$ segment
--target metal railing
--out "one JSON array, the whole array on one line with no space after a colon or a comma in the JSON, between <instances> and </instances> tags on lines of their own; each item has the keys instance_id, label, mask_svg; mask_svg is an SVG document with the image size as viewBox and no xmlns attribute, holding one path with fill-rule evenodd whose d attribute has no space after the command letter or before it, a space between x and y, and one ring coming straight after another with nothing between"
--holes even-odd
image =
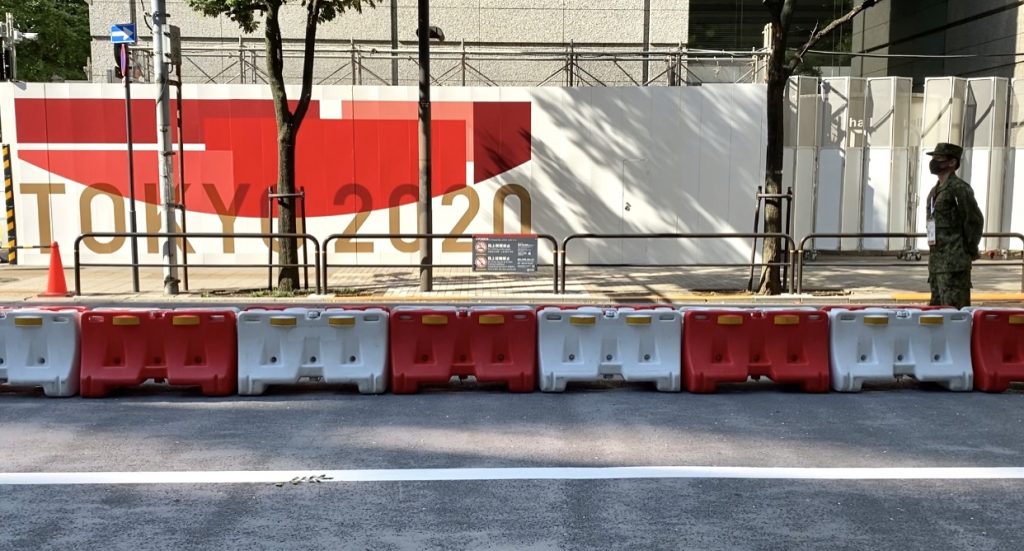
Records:
<instances>
[{"instance_id":1,"label":"metal railing","mask_svg":"<svg viewBox=\"0 0 1024 551\"><path fill-rule=\"evenodd\" d=\"M808 242L817 239L856 239L861 238L894 239L918 239L927 237L926 233L882 232L874 233L813 233L806 236L802 239L794 261L794 269L796 277L796 293L803 293L803 281L805 262L805 247ZM982 260L973 262L973 266L1019 266L1021 270L1021 291L1024 292L1024 253L1020 261L1011 260L1007 261ZM871 263L872 267L926 266L927 262L916 262L904 260L899 262L887 262ZM997 233L983 233L981 238L1000 238L1019 239L1024 247L1024 234L1015 233L995 232ZM843 262L822 262L814 261L815 266L826 267L864 267L865 263Z\"/></svg>"},{"instance_id":2,"label":"metal railing","mask_svg":"<svg viewBox=\"0 0 1024 551\"><path fill-rule=\"evenodd\" d=\"M289 238L302 239L307 246L312 245L315 250L313 266L316 274L320 273L320 243L313 235L300 233L220 233L210 232L190 233L178 232L164 233L142 232L90 232L78 236L74 243L74 282L76 295L81 295L81 267L132 268L133 264L115 263L85 263L81 261L80 254L81 243L84 239L93 238L113 239L118 238L150 238L181 239L186 241L190 239L222 239L226 238L251 239L270 239ZM273 289L272 274L273 268L290 267L308 268L309 263L268 263L250 264L228 263L191 264L191 268L253 268L268 269L268 289ZM168 263L138 263L136 267L145 268L168 267ZM321 293L319 278L315 278L316 292ZM182 267L183 263L176 263L174 267ZM272 250L272 245L268 247Z\"/></svg>"},{"instance_id":3,"label":"metal railing","mask_svg":"<svg viewBox=\"0 0 1024 551\"><path fill-rule=\"evenodd\" d=\"M328 269L333 268L353 267L370 268L462 268L473 267L473 263L459 264L443 264L433 263L428 265L424 263L400 264L355 264L351 263L339 264L329 262L330 244L334 241L342 239L359 239L363 240L386 239L472 239L474 234L448 234L396 233L361 234L357 235L347 234L332 234L325 239L321 251L323 257L321 263L323 288L328 290ZM553 280L553 292L557 294L559 290L559 276L558 259L560 250L556 238L547 234L530 234L549 242L552 246L553 256L552 268L554 273ZM337 253L341 254L356 254L354 253ZM538 267L543 265L538 263Z\"/></svg>"},{"instance_id":4,"label":"metal railing","mask_svg":"<svg viewBox=\"0 0 1024 551\"><path fill-rule=\"evenodd\" d=\"M566 294L569 267L629 267L742 268L776 266L790 269L783 282L786 290L802 293L808 243L818 239L917 239L927 237L922 233L812 233L801 239L798 246L792 236L784 233L728 233L574 234L563 239L560 246L555 237L547 234L535 234L537 238L550 242L552 251L553 293ZM575 241L617 239L627 240L648 239L753 239L777 239L786 241L791 262L713 263L569 263L569 245ZM392 264L330 263L331 243L343 239L379 240L384 239L472 239L475 234L429 234L411 233L333 234L324 239L322 246L314 235L302 233L232 233L90 232L78 236L74 243L74 286L76 295L82 293L81 270L87 267L132 268L132 263L89 263L81 261L81 244L85 239L162 238L187 241L191 239L222 239L229 238L274 240L282 238L300 239L314 250L314 262L286 263L214 263L192 264L191 268L264 268L268 270L268 289L273 289L273 269L285 267L314 268L316 293L327 292L329 268L355 267L370 268L472 268L472 263L459 264L419 263ZM1024 253L1020 260L982 260L974 262L974 266L1014 266L1021 268L1021 291L1024 292ZM1024 245L1024 233L983 233L982 238L1017 239ZM923 266L927 263L901 261L897 262L871 262L871 267ZM815 262L816 267L865 267L864 262ZM166 263L139 263L136 267L145 268L167 267ZM46 246L29 247L18 248L50 248ZM186 266L179 262L176 267ZM305 288L309 289L307 277Z\"/></svg>"},{"instance_id":5,"label":"metal railing","mask_svg":"<svg viewBox=\"0 0 1024 551\"><path fill-rule=\"evenodd\" d=\"M782 239L786 241L790 259L795 256L796 249L794 239L786 233L726 233L722 234L706 233L663 233L641 234L605 234L587 233L570 235L562 241L562 263L561 290L564 295L566 290L569 244L574 241L578 241L586 239L771 239ZM753 266L777 266L785 268L791 266L790 261L785 262L719 263L680 263L676 264L626 263L572 263L575 267L645 267L650 266L695 268L700 267L729 268L749 268ZM787 290L792 289L795 283L793 279L795 270L790 270L789 281L782 281Z\"/></svg>"}]
</instances>

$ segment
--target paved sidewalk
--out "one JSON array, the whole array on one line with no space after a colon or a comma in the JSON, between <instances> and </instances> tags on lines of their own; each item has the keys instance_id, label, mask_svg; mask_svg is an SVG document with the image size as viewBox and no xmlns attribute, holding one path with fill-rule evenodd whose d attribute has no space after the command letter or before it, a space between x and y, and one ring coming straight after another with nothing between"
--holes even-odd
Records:
<instances>
[{"instance_id":1,"label":"paved sidewalk","mask_svg":"<svg viewBox=\"0 0 1024 551\"><path fill-rule=\"evenodd\" d=\"M860 303L920 302L928 300L927 268L924 263L903 263L896 266L883 266L893 259L862 257L819 257L816 262L808 262L804 268L803 293L764 297L745 291L750 277L749 268L616 268L569 267L565 294L555 293L552 267L541 267L536 274L479 274L468 269L436 268L433 292L420 292L416 268L340 268L330 270L327 293L315 294L315 275L309 271L309 291L285 297L267 291L267 271L259 269L190 268L188 290L169 300L181 302L247 302L328 300L334 302L413 302L426 301L554 303L647 302L700 303ZM140 293L132 293L130 268L83 268L81 276L82 294L69 300L77 302L147 302L168 300L162 291L161 269L141 269ZM977 265L974 271L974 303L1024 304L1021 284L1022 272L1020 266ZM47 283L47 269L40 267L0 266L0 302L38 301ZM856 265L851 267L827 267L821 263L837 261ZM65 270L68 288L74 292L73 270Z\"/></svg>"}]
</instances>

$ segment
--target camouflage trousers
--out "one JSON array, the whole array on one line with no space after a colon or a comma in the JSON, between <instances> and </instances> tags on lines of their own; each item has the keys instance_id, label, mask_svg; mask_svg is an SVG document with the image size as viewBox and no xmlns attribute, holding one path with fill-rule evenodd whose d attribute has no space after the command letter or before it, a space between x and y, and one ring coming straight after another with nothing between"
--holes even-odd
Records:
<instances>
[{"instance_id":1,"label":"camouflage trousers","mask_svg":"<svg viewBox=\"0 0 1024 551\"><path fill-rule=\"evenodd\" d=\"M928 280L931 288L931 299L929 304L933 306L952 306L959 309L971 305L971 270L941 273L931 273Z\"/></svg>"}]
</instances>

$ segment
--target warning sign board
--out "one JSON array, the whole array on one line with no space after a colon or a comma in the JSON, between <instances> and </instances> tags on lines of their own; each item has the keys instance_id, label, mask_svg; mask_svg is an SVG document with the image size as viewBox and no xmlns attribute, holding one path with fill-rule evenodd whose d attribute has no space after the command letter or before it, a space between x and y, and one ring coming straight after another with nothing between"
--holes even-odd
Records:
<instances>
[{"instance_id":1,"label":"warning sign board","mask_svg":"<svg viewBox=\"0 0 1024 551\"><path fill-rule=\"evenodd\" d=\"M537 272L537 235L473 235L473 270L481 272Z\"/></svg>"}]
</instances>

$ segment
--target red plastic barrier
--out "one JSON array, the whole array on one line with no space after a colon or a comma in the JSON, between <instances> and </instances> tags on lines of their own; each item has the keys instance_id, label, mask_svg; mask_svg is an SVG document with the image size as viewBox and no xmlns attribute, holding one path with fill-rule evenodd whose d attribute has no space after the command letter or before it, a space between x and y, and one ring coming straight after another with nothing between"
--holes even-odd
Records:
<instances>
[{"instance_id":1,"label":"red plastic barrier","mask_svg":"<svg viewBox=\"0 0 1024 551\"><path fill-rule=\"evenodd\" d=\"M738 383L744 382L751 376L764 376L779 384L799 384L805 392L827 392L829 387L829 349L828 316L822 312L791 310L758 311L692 310L684 313L683 344L683 367L684 385L690 392L703 393L714 392L718 384L727 382Z\"/></svg>"},{"instance_id":2,"label":"red plastic barrier","mask_svg":"<svg viewBox=\"0 0 1024 551\"><path fill-rule=\"evenodd\" d=\"M986 392L1005 392L1012 382L1024 382L1024 310L978 310L974 312L972 334L972 360L974 372L974 389Z\"/></svg>"},{"instance_id":3,"label":"red plastic barrier","mask_svg":"<svg viewBox=\"0 0 1024 551\"><path fill-rule=\"evenodd\" d=\"M535 312L529 309L482 309L456 310L437 308L417 308L395 310L390 317L390 337L392 391L397 394L415 393L422 384L447 383L452 376L466 377L473 376L480 382L504 382L511 392L531 392L535 389L536 373L537 325Z\"/></svg>"},{"instance_id":4,"label":"red plastic barrier","mask_svg":"<svg viewBox=\"0 0 1024 551\"><path fill-rule=\"evenodd\" d=\"M114 388L135 387L150 379L166 382L171 385L200 386L203 394L209 396L233 395L237 386L237 333L235 312L228 310L179 310L169 311L105 310L85 313L82 318L81 371L81 396L86 397L104 397Z\"/></svg>"}]
</instances>

